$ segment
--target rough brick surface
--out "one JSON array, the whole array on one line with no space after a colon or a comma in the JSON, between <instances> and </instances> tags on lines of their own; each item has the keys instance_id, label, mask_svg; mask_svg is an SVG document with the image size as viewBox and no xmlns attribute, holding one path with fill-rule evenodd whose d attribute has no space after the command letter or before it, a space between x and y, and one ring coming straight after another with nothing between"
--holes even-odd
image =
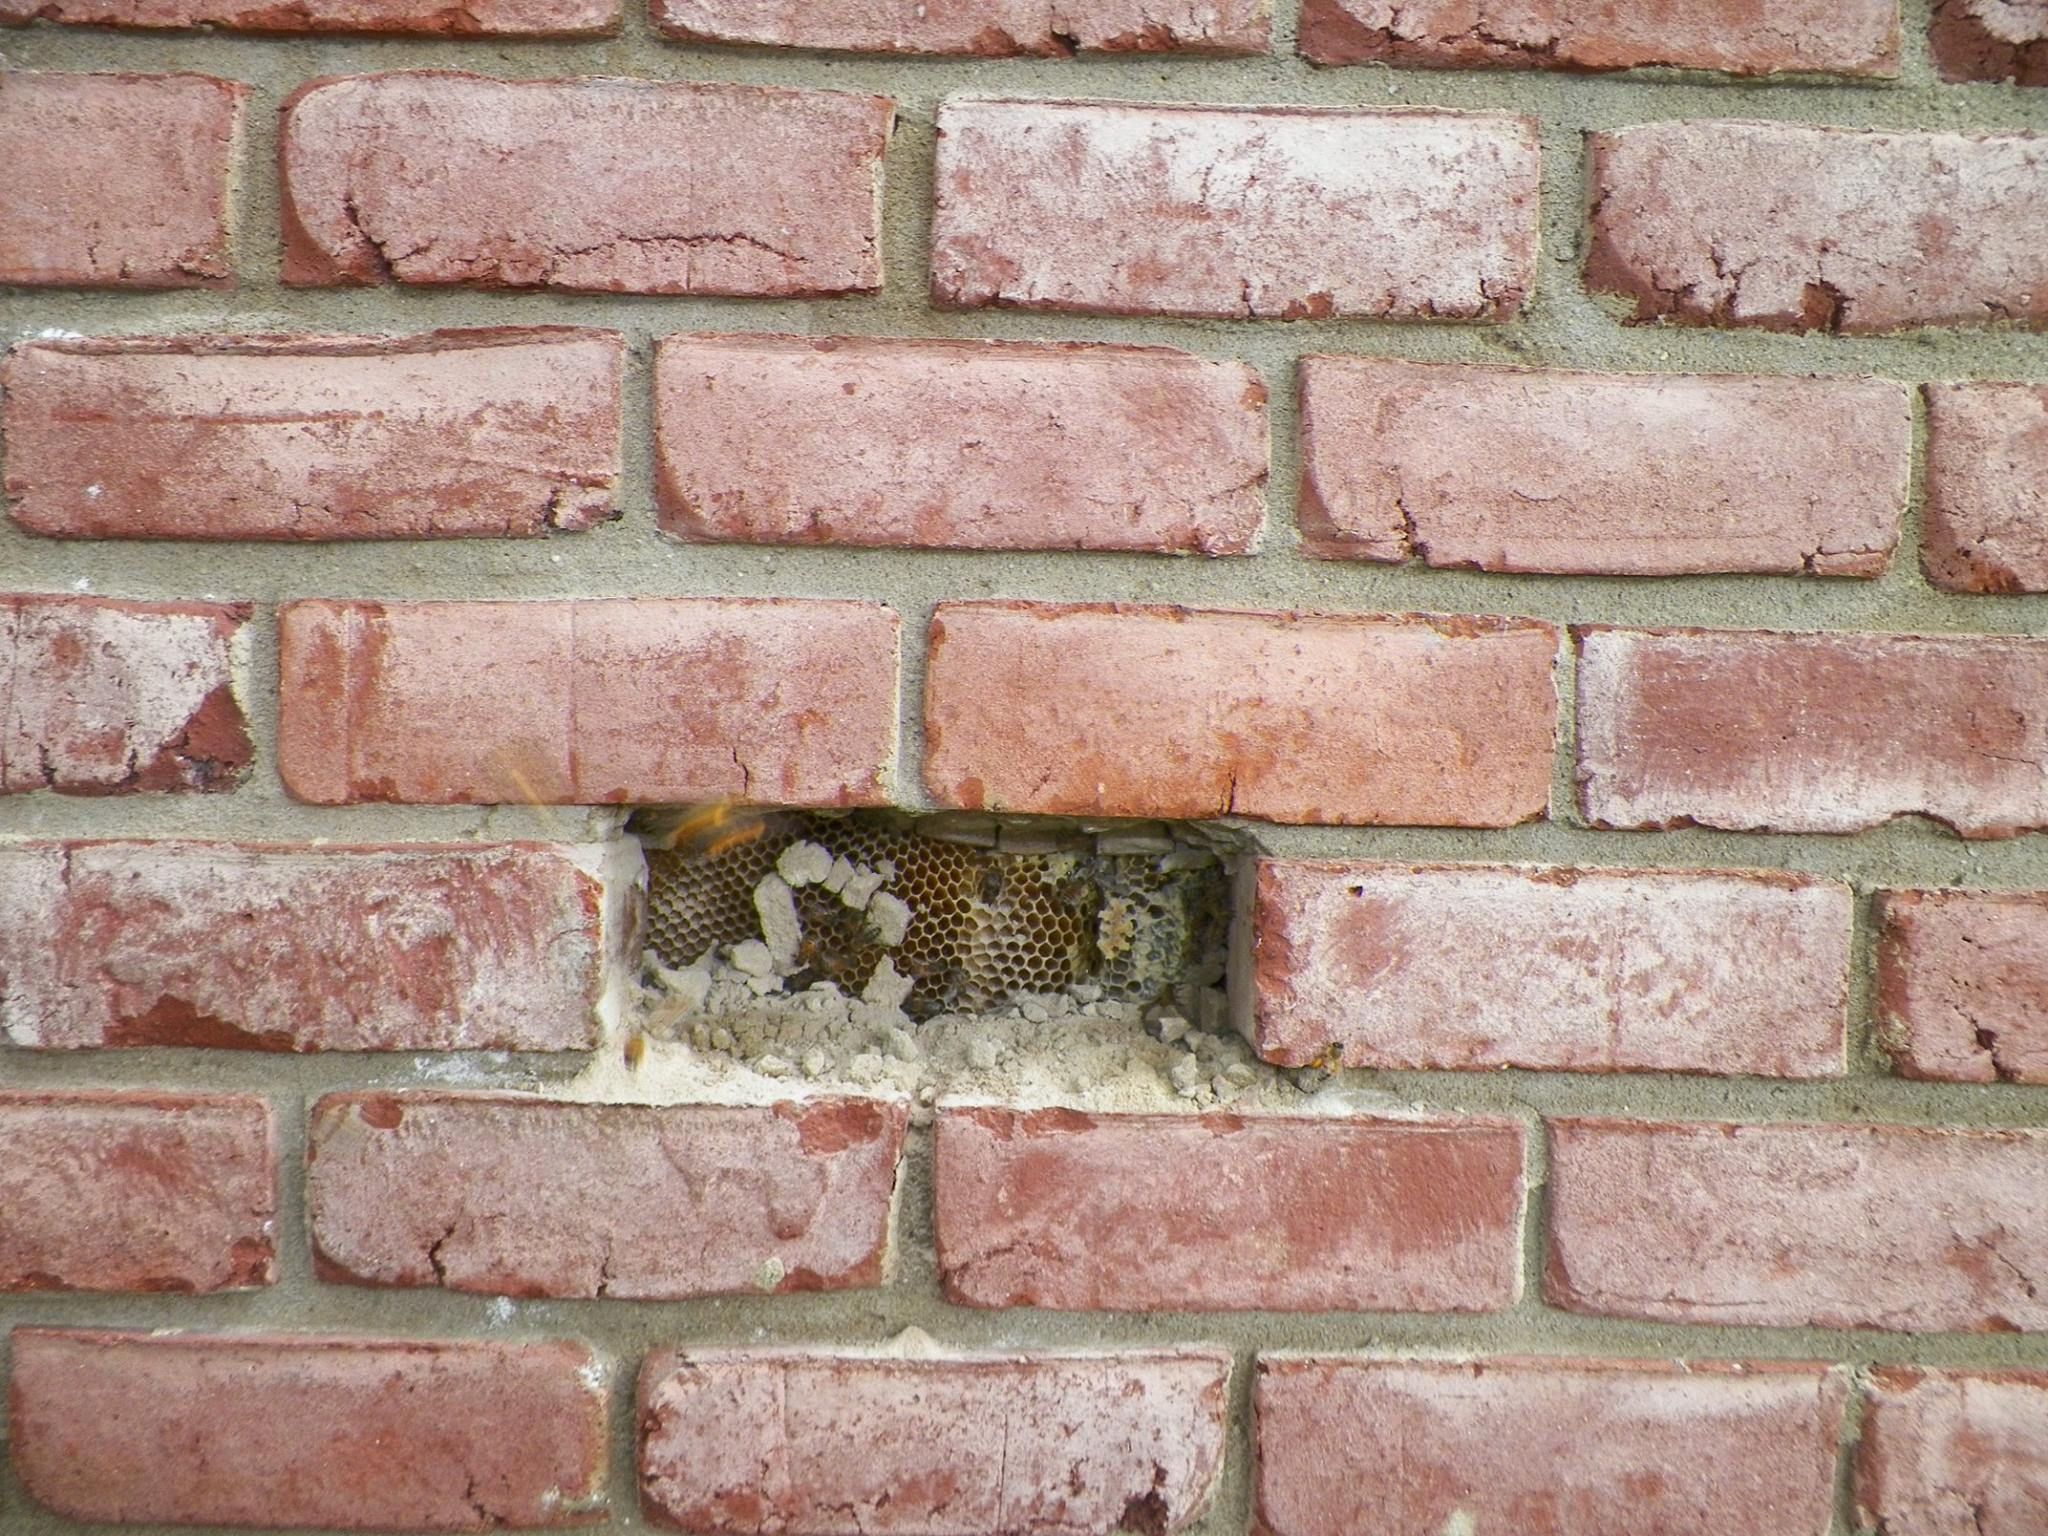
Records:
<instances>
[{"instance_id":1,"label":"rough brick surface","mask_svg":"<svg viewBox=\"0 0 2048 1536\"><path fill-rule=\"evenodd\" d=\"M1769 0L1740 8L1721 0L1618 0L1602 5L1561 5L1553 0L1304 0L1299 50L1317 63L1344 64L1367 62L1438 68L1515 68L1600 71L1659 65L1754 75L1793 71L1886 76L1897 74L1899 42L1898 0Z\"/></svg>"},{"instance_id":2,"label":"rough brick surface","mask_svg":"<svg viewBox=\"0 0 2048 1536\"><path fill-rule=\"evenodd\" d=\"M1229 1357L1220 1352L900 1359L822 1352L748 1351L655 1352L643 1367L639 1391L642 1503L652 1521L705 1536L839 1536L925 1536L937 1532L1003 1532L1023 1536L1089 1536L1127 1530L1161 1536L1183 1529L1207 1507L1222 1466Z\"/></svg>"},{"instance_id":3,"label":"rough brick surface","mask_svg":"<svg viewBox=\"0 0 2048 1536\"><path fill-rule=\"evenodd\" d=\"M1335 1046L1345 1066L1406 1070L1514 1067L1582 1071L1651 1070L1823 1078L1843 1073L1852 903L1847 885L1788 875L1502 868L1262 860L1247 865L1239 904L1250 947L1232 967L1239 1026L1263 1058L1289 1066L1328 1061Z\"/></svg>"},{"instance_id":4,"label":"rough brick surface","mask_svg":"<svg viewBox=\"0 0 2048 1536\"><path fill-rule=\"evenodd\" d=\"M173 337L24 343L0 370L8 454L5 486L16 522L33 532L58 536L294 540L534 535L551 529L580 530L615 515L622 338L605 332L536 328L434 333L416 337Z\"/></svg>"},{"instance_id":5,"label":"rough brick surface","mask_svg":"<svg viewBox=\"0 0 2048 1536\"><path fill-rule=\"evenodd\" d=\"M892 103L877 97L735 85L614 80L502 81L442 71L316 80L286 102L281 141L287 284L447 283L633 293L804 296L874 289L881 281L878 241L881 158L892 120Z\"/></svg>"},{"instance_id":6,"label":"rough brick surface","mask_svg":"<svg viewBox=\"0 0 2048 1536\"><path fill-rule=\"evenodd\" d=\"M1945 590L1976 593L2048 592L2048 384L1980 383L1925 385L1928 411L1927 482L1921 564L1929 580Z\"/></svg>"},{"instance_id":7,"label":"rough brick surface","mask_svg":"<svg viewBox=\"0 0 2048 1536\"><path fill-rule=\"evenodd\" d=\"M636 874L622 851L551 846L270 847L208 843L85 843L30 843L0 850L0 1040L43 1049L164 1046L270 1050L576 1050L596 1044L595 1005L609 975L627 966L622 904Z\"/></svg>"},{"instance_id":8,"label":"rough brick surface","mask_svg":"<svg viewBox=\"0 0 2048 1536\"><path fill-rule=\"evenodd\" d=\"M1592 210L1586 277L1589 286L1634 300L1636 320L1862 333L2012 319L2035 327L2048 324L2048 246L2035 215L2048 193L2048 137L1869 132L1791 124L1676 120L1590 135Z\"/></svg>"},{"instance_id":9,"label":"rough brick surface","mask_svg":"<svg viewBox=\"0 0 2048 1536\"><path fill-rule=\"evenodd\" d=\"M1855 1501L1861 1523L1891 1536L2029 1536L2048 1529L2048 1373L2036 1371L1949 1372L1880 1366L1872 1372L1855 1467Z\"/></svg>"},{"instance_id":10,"label":"rough brick surface","mask_svg":"<svg viewBox=\"0 0 2048 1536\"><path fill-rule=\"evenodd\" d=\"M333 1095L316 1105L309 1134L307 1206L317 1263L324 1278L372 1285L421 1286L519 1296L677 1298L711 1294L837 1289L879 1282L907 1111L898 1102L847 1099L761 1107L593 1105L504 1096L410 1093Z\"/></svg>"},{"instance_id":11,"label":"rough brick surface","mask_svg":"<svg viewBox=\"0 0 2048 1536\"><path fill-rule=\"evenodd\" d=\"M688 803L725 796L786 806L880 804L895 742L899 620L892 610L865 602L640 598L591 601L386 604L308 600L281 609L280 772L293 795L310 802Z\"/></svg>"},{"instance_id":12,"label":"rough brick surface","mask_svg":"<svg viewBox=\"0 0 2048 1536\"><path fill-rule=\"evenodd\" d=\"M1231 814L1281 822L1502 826L1542 816L1547 808L1556 704L1551 674L1557 635L1544 623L1516 619L1316 616L1142 607L999 603L939 605L932 622L926 704L928 788L945 805L1016 812L1186 818Z\"/></svg>"},{"instance_id":13,"label":"rough brick surface","mask_svg":"<svg viewBox=\"0 0 2048 1536\"><path fill-rule=\"evenodd\" d=\"M1489 1311L1510 1305L1518 1294L1523 1132L1514 1122L1482 1118L1407 1122L1224 1114L1093 1116L1060 1109L1021 1111L990 1107L941 1112L936 1133L935 1211L941 1277L949 1300L969 1306L1116 1310L1326 1310Z\"/></svg>"},{"instance_id":14,"label":"rough brick surface","mask_svg":"<svg viewBox=\"0 0 2048 1536\"><path fill-rule=\"evenodd\" d=\"M236 83L195 75L152 76L8 72L0 82L0 159L8 168L0 183L0 283L147 288L225 286L229 278L228 183L246 89Z\"/></svg>"},{"instance_id":15,"label":"rough brick surface","mask_svg":"<svg viewBox=\"0 0 2048 1536\"><path fill-rule=\"evenodd\" d=\"M275 1250L276 1152L269 1109L260 1099L135 1093L0 1093L0 1292L34 1290L209 1292L270 1284Z\"/></svg>"},{"instance_id":16,"label":"rough brick surface","mask_svg":"<svg viewBox=\"0 0 2048 1536\"><path fill-rule=\"evenodd\" d=\"M479 1341L178 1336L18 1328L13 1335L10 1431L15 1468L30 1495L59 1514L86 1521L449 1531L577 1525L601 1518L605 1507L605 1393L600 1368L586 1346L565 1340Z\"/></svg>"},{"instance_id":17,"label":"rough brick surface","mask_svg":"<svg viewBox=\"0 0 2048 1536\"><path fill-rule=\"evenodd\" d=\"M1831 1528L1836 1443L1845 1397L1844 1384L1817 1366L1512 1359L1471 1362L1266 1357L1256 1380L1258 1529L1267 1536L1352 1536L1364 1532L1513 1532L1517 1536L1637 1536L1646 1532L1684 1532L1688 1536L1825 1536Z\"/></svg>"},{"instance_id":18,"label":"rough brick surface","mask_svg":"<svg viewBox=\"0 0 2048 1536\"><path fill-rule=\"evenodd\" d=\"M232 789L251 760L253 749L233 678L237 634L250 612L245 604L149 603L34 595L0 596L0 794L49 789L68 794L101 795L138 791Z\"/></svg>"},{"instance_id":19,"label":"rough brick surface","mask_svg":"<svg viewBox=\"0 0 2048 1536\"><path fill-rule=\"evenodd\" d=\"M2041 1190L2048 1179L2048 1132L1935 1130L1916 1126L1674 1124L1586 1119L1551 1122L1546 1298L1567 1310L1659 1321L1722 1325L1860 1327L1919 1333L1943 1331L2039 1331L2048 1326L2048 1224L2042 1220Z\"/></svg>"},{"instance_id":20,"label":"rough brick surface","mask_svg":"<svg viewBox=\"0 0 2048 1536\"><path fill-rule=\"evenodd\" d=\"M952 0L952 4L902 5L890 0L807 0L796 6L781 0L657 0L654 20L664 32L688 41L917 54L1062 57L1078 52L1249 54L1269 47L1271 0L1031 0Z\"/></svg>"},{"instance_id":21,"label":"rough brick surface","mask_svg":"<svg viewBox=\"0 0 2048 1536\"><path fill-rule=\"evenodd\" d=\"M1533 122L1509 116L1435 111L1213 108L1032 101L954 101L940 108L932 271L936 301L959 307L998 305L1108 313L1243 317L1347 316L1499 320L1514 315L1534 280L1538 150Z\"/></svg>"},{"instance_id":22,"label":"rough brick surface","mask_svg":"<svg viewBox=\"0 0 2048 1536\"><path fill-rule=\"evenodd\" d=\"M1876 1019L1879 1037L1904 1076L1949 1081L2048 1084L2048 893L1965 891L1887 891L1877 896L1874 915L1878 926Z\"/></svg>"},{"instance_id":23,"label":"rough brick surface","mask_svg":"<svg viewBox=\"0 0 2048 1536\"><path fill-rule=\"evenodd\" d=\"M662 526L683 539L987 549L1094 549L1241 554L1250 550L1263 524L1267 449L1264 386L1252 368L1161 348L936 340L908 341L734 335L673 337L660 344L656 367L657 445Z\"/></svg>"},{"instance_id":24,"label":"rough brick surface","mask_svg":"<svg viewBox=\"0 0 2048 1536\"><path fill-rule=\"evenodd\" d=\"M1908 493L1912 423L1906 386L1874 379L1604 374L1430 364L1364 357L1308 357L1301 362L1303 547L1314 555L1508 571L1627 575L1763 571L1870 577L1881 573L1897 540Z\"/></svg>"},{"instance_id":25,"label":"rough brick surface","mask_svg":"<svg viewBox=\"0 0 2048 1536\"><path fill-rule=\"evenodd\" d=\"M1967 837L2002 837L2048 823L2048 642L2028 638L1675 630L1628 631L1588 625L1576 631L1579 654L1577 702L1581 806L1594 825L1637 829L1697 825L1740 830L1851 832L1909 813L1933 817Z\"/></svg>"},{"instance_id":26,"label":"rough brick surface","mask_svg":"<svg viewBox=\"0 0 2048 1536\"><path fill-rule=\"evenodd\" d=\"M130 28L217 28L272 33L377 33L464 36L519 36L570 37L600 35L617 28L619 0L401 0L0 0L0 25L36 20Z\"/></svg>"},{"instance_id":27,"label":"rough brick surface","mask_svg":"<svg viewBox=\"0 0 2048 1536\"><path fill-rule=\"evenodd\" d=\"M2011 81L2030 86L2048 86L2048 5L2041 0L1935 0L1929 35L1930 48L1939 75L1949 81Z\"/></svg>"}]
</instances>

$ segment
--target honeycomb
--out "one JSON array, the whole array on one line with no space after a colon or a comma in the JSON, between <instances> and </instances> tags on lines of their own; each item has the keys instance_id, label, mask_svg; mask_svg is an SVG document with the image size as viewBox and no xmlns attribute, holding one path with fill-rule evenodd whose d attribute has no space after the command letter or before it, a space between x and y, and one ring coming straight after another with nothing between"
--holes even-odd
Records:
<instances>
[{"instance_id":1,"label":"honeycomb","mask_svg":"<svg viewBox=\"0 0 2048 1536\"><path fill-rule=\"evenodd\" d=\"M791 989L828 980L857 995L885 956L912 986L905 1008L915 1016L999 1008L1020 993L1044 993L1091 981L1116 1000L1150 1004L1188 981L1214 982L1228 906L1225 872L1213 854L1097 854L1085 838L1072 849L1039 853L1008 852L922 833L911 819L879 813L844 814L777 812L705 848L649 849L648 949L666 965L688 967L710 950L761 936L753 892L788 848L812 842L857 870L875 873L912 914L900 944L885 947L864 915L818 884L795 890L801 939Z\"/></svg>"}]
</instances>

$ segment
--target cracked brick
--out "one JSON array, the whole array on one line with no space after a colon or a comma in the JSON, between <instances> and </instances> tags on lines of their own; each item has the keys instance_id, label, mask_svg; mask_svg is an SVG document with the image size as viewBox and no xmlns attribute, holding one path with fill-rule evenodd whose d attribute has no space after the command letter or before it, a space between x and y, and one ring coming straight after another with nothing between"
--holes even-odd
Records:
<instances>
[{"instance_id":1,"label":"cracked brick","mask_svg":"<svg viewBox=\"0 0 2048 1536\"><path fill-rule=\"evenodd\" d=\"M1289 319L1339 317L1504 321L1515 315L1535 279L1538 152L1533 121L1503 114L1437 111L1178 107L1059 101L951 101L940 108L931 271L936 302L955 308L998 306L1110 313Z\"/></svg>"},{"instance_id":2,"label":"cracked brick","mask_svg":"<svg viewBox=\"0 0 2048 1536\"><path fill-rule=\"evenodd\" d=\"M1925 384L1928 428L1922 567L1929 580L1943 590L1981 595L2048 592L2048 384L1994 381Z\"/></svg>"},{"instance_id":3,"label":"cracked brick","mask_svg":"<svg viewBox=\"0 0 2048 1536\"><path fill-rule=\"evenodd\" d=\"M0 184L0 284L138 288L226 287L231 277L228 235L229 183L248 88L238 83L197 75L74 74L10 70L0 73L0 160L8 169Z\"/></svg>"},{"instance_id":4,"label":"cracked brick","mask_svg":"<svg viewBox=\"0 0 2048 1536\"><path fill-rule=\"evenodd\" d=\"M688 803L724 797L778 805L839 806L885 804L897 729L898 617L882 604L835 600L638 598L574 601L376 603L304 600L280 609L279 771L290 793L308 803Z\"/></svg>"},{"instance_id":5,"label":"cracked brick","mask_svg":"<svg viewBox=\"0 0 2048 1536\"><path fill-rule=\"evenodd\" d=\"M2048 87L2048 4L2041 0L1935 0L1930 20L1928 45L1939 76L1946 81L2013 82L2021 86Z\"/></svg>"},{"instance_id":6,"label":"cracked brick","mask_svg":"<svg viewBox=\"0 0 2048 1536\"><path fill-rule=\"evenodd\" d=\"M36 21L136 29L208 28L275 34L306 33L353 33L469 37L495 36L592 37L616 31L620 14L619 0L0 0L0 26Z\"/></svg>"},{"instance_id":7,"label":"cracked brick","mask_svg":"<svg viewBox=\"0 0 2048 1536\"><path fill-rule=\"evenodd\" d=\"M750 0L658 0L654 19L664 33L691 42L928 55L1067 57L1076 53L1178 53L1240 55L1266 52L1270 41L1271 0L1008 0L958 0L944 5L906 6L887 0L808 0L801 8Z\"/></svg>"},{"instance_id":8,"label":"cracked brick","mask_svg":"<svg viewBox=\"0 0 2048 1536\"><path fill-rule=\"evenodd\" d=\"M313 81L295 92L284 108L281 149L286 245L283 281L304 285L407 283L630 293L812 296L872 290L880 285L879 230L881 158L893 121L892 103L880 97L750 86L625 80L505 81L438 70Z\"/></svg>"},{"instance_id":9,"label":"cracked brick","mask_svg":"<svg viewBox=\"0 0 2048 1536\"><path fill-rule=\"evenodd\" d=\"M1865 77L1892 77L1899 71L1898 0L1769 0L1740 8L1719 0L1615 0L1596 6L1561 5L1545 0L1305 0L1300 25L1300 53L1321 64L1377 63L1421 68L1496 68L1602 71L1665 65L1748 76L1796 71Z\"/></svg>"},{"instance_id":10,"label":"cracked brick","mask_svg":"<svg viewBox=\"0 0 2048 1536\"><path fill-rule=\"evenodd\" d=\"M1891 1536L2029 1536L2048 1528L2048 1372L2037 1370L1945 1370L1881 1365L1870 1372L1867 1407L1855 1455L1853 1478L1854 1502L1860 1524Z\"/></svg>"},{"instance_id":11,"label":"cracked brick","mask_svg":"<svg viewBox=\"0 0 2048 1536\"><path fill-rule=\"evenodd\" d=\"M2048 1132L1939 1129L1908 1125L1745 1124L1565 1119L1549 1122L1547 1301L1568 1311L1661 1322L1770 1327L1875 1328L1902 1333L2048 1331L2048 1228L2041 1220L2040 1190L2048 1179Z\"/></svg>"},{"instance_id":12,"label":"cracked brick","mask_svg":"<svg viewBox=\"0 0 2048 1536\"><path fill-rule=\"evenodd\" d=\"M191 336L23 343L0 370L8 447L6 486L16 523L50 536L308 541L471 536L518 537L584 529L616 516L622 340L616 333L543 327L438 332L402 338Z\"/></svg>"},{"instance_id":13,"label":"cracked brick","mask_svg":"<svg viewBox=\"0 0 2048 1536\"><path fill-rule=\"evenodd\" d=\"M2048 893L1951 890L1892 890L1878 893L1874 914L1878 928L1875 1013L1878 1037L1902 1075L1922 1080L2048 1084Z\"/></svg>"},{"instance_id":14,"label":"cracked brick","mask_svg":"<svg viewBox=\"0 0 2048 1536\"><path fill-rule=\"evenodd\" d=\"M1585 275L1589 288L1633 301L1633 321L1860 334L2009 321L2036 329L2048 324L2048 240L2042 240L2037 211L2048 196L2048 137L1869 131L1781 123L1676 120L1589 135L1591 208Z\"/></svg>"},{"instance_id":15,"label":"cracked brick","mask_svg":"<svg viewBox=\"0 0 2048 1536\"><path fill-rule=\"evenodd\" d=\"M965 341L710 335L667 337L656 360L657 463L663 528L686 540L985 549L1081 549L1240 554L1250 552L1263 525L1267 452L1264 387L1253 368L1162 348Z\"/></svg>"},{"instance_id":16,"label":"cracked brick","mask_svg":"<svg viewBox=\"0 0 2048 1536\"><path fill-rule=\"evenodd\" d=\"M1874 577L1885 570L1906 509L1912 430L1910 399L1905 385L1878 379L1616 374L1418 363L1382 358L1311 356L1301 362L1302 546L1312 555L1496 571L1612 575L1765 572Z\"/></svg>"}]
</instances>

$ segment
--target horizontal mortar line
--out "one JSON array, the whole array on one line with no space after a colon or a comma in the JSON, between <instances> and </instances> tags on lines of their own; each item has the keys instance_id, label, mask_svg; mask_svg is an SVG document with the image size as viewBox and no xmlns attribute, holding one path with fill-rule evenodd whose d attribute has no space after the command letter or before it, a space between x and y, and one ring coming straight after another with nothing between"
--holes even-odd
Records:
<instances>
[{"instance_id":1,"label":"horizontal mortar line","mask_svg":"<svg viewBox=\"0 0 2048 1536\"><path fill-rule=\"evenodd\" d=\"M844 1348L870 1354L909 1326L926 1331L940 1348L974 1353L1149 1349L1219 1345L1237 1351L1474 1358L1521 1354L1572 1361L1596 1354L1637 1360L1793 1360L1835 1365L1907 1363L1976 1370L2048 1364L2048 1336L1652 1324L1566 1312L1528 1303L1497 1313L1291 1312L1065 1312L951 1307L933 1295L892 1288L803 1296L712 1298L674 1302L621 1300L515 1301L510 1319L493 1317L490 1298L379 1288L316 1287L299 1294L272 1292L162 1300L114 1295L10 1298L0 1329L17 1326L248 1334L283 1327L299 1332L343 1332L408 1340L465 1337L512 1343L568 1335L586 1339L626 1371L638 1366L636 1355L653 1349Z\"/></svg>"}]
</instances>

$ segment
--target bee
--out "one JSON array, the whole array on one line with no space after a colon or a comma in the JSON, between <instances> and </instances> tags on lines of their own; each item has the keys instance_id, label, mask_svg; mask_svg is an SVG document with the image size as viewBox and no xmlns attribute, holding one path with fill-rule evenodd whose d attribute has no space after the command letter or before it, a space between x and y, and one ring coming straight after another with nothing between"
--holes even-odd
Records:
<instances>
[{"instance_id":1,"label":"bee","mask_svg":"<svg viewBox=\"0 0 2048 1536\"><path fill-rule=\"evenodd\" d=\"M636 1029L629 1035L624 1044L623 1055L625 1065L630 1069L637 1070L642 1064L645 1058L647 1047L647 1035Z\"/></svg>"},{"instance_id":2,"label":"bee","mask_svg":"<svg viewBox=\"0 0 2048 1536\"><path fill-rule=\"evenodd\" d=\"M627 826L647 848L679 853L689 857L712 859L757 840L769 829L773 813L765 808L744 805L729 798L694 805L638 808L629 818Z\"/></svg>"}]
</instances>

